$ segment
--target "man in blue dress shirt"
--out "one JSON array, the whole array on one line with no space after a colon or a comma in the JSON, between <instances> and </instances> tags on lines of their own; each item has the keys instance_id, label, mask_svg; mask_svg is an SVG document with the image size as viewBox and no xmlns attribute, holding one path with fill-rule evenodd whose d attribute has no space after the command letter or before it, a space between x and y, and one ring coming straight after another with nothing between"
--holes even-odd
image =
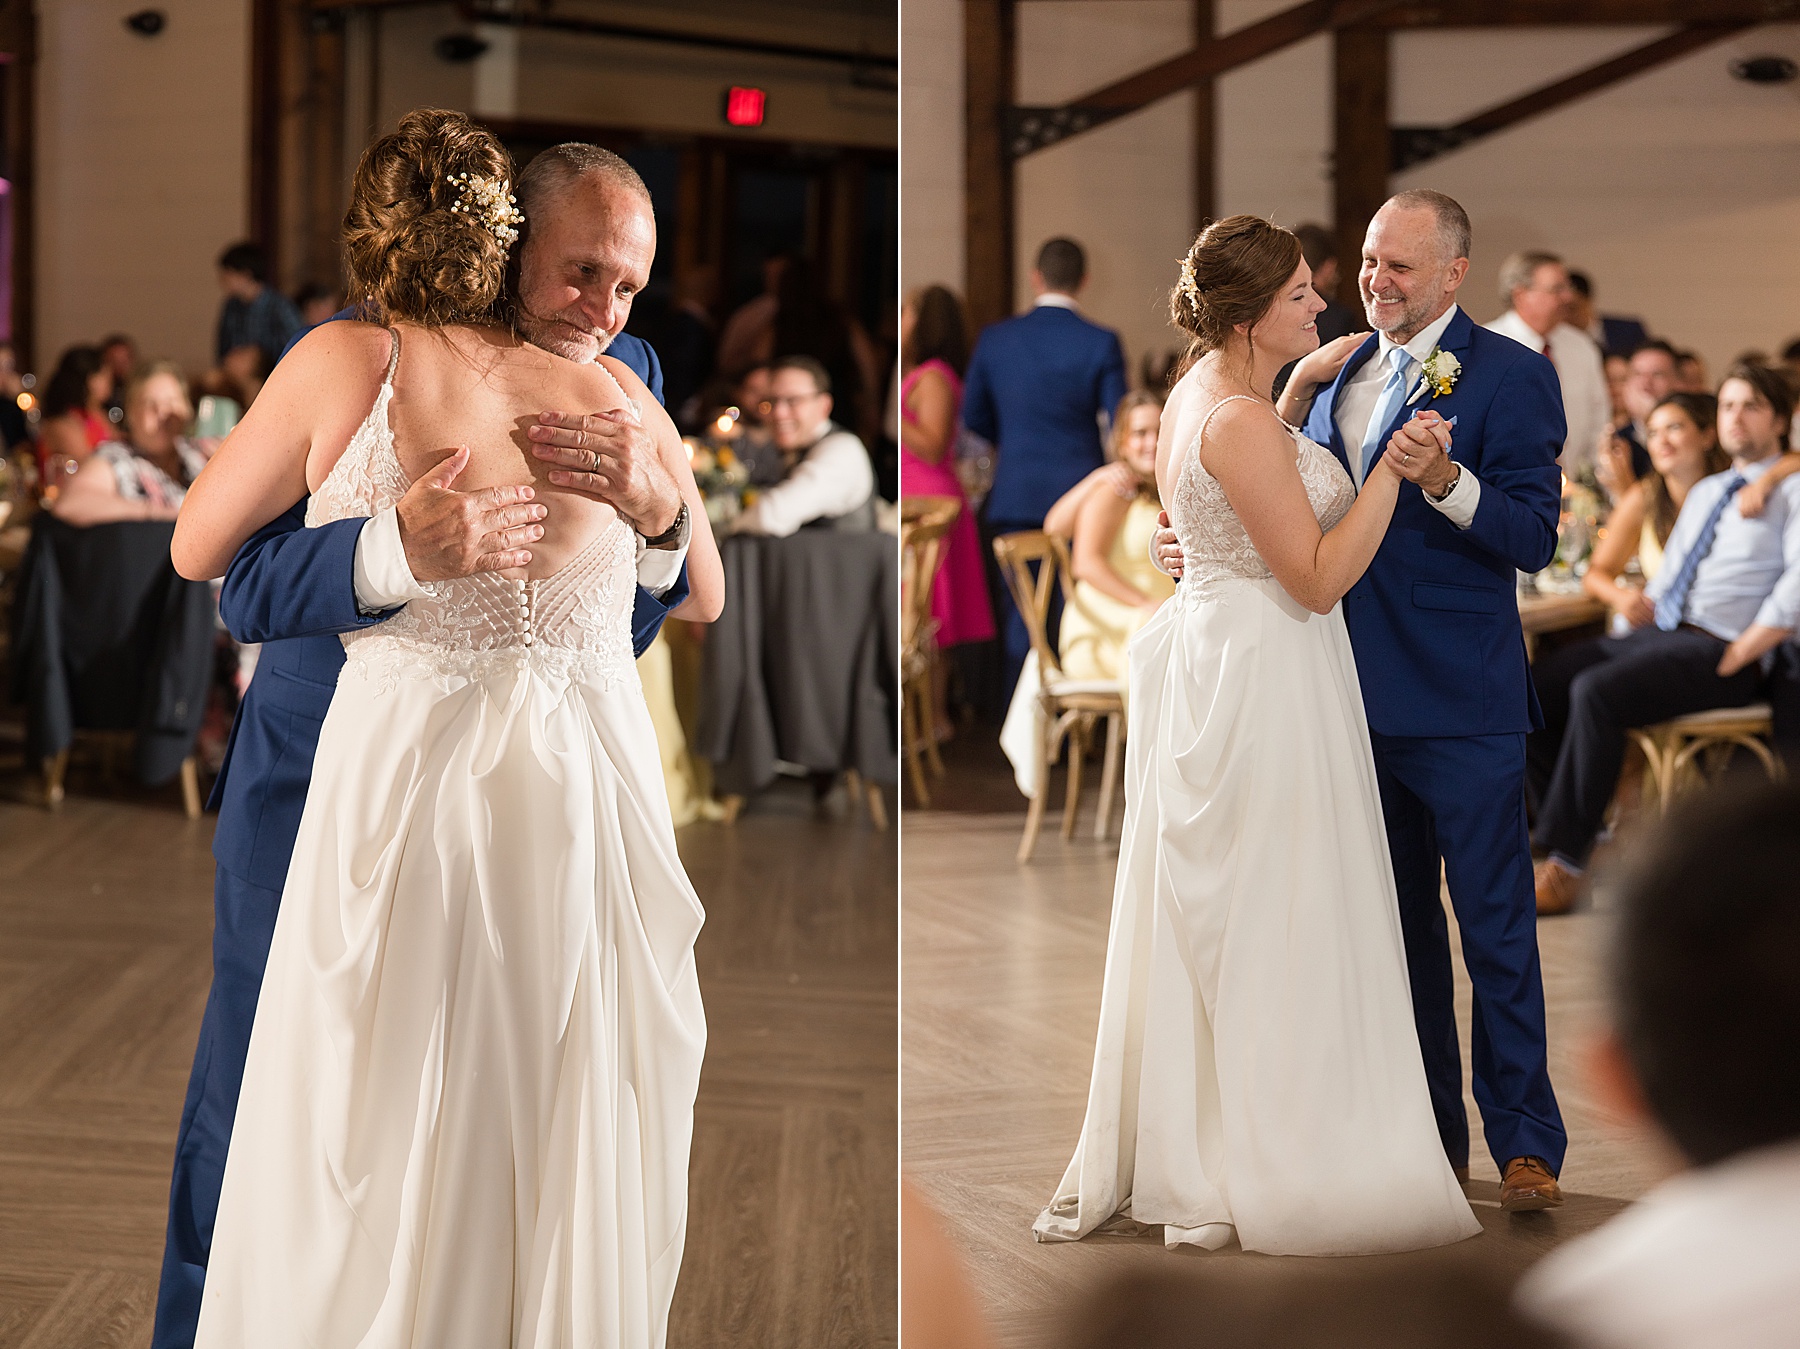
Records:
<instances>
[{"instance_id":1,"label":"man in blue dress shirt","mask_svg":"<svg viewBox=\"0 0 1800 1349\"><path fill-rule=\"evenodd\" d=\"M263 643L257 673L238 714L211 804L217 805L214 971L177 1143L153 1349L189 1349L194 1341L222 1176L261 980L305 798L320 728L345 656L338 635L386 620L427 582L519 565L528 559L515 489L458 492L451 467L416 483L395 506L371 516L304 529L304 500L252 537L235 558L222 586L220 613L236 640ZM621 331L654 259L655 229L648 190L623 159L595 147L570 143L544 152L522 173L514 191L527 218L520 244L518 306L521 336L568 359L591 363L603 351L624 362L662 399L662 375L653 350ZM640 535L634 647L641 655L668 612L685 600L686 517L677 486L659 460L650 434L620 415L553 414L530 432L536 456L553 466L552 479L610 502Z\"/></svg>"},{"instance_id":2,"label":"man in blue dress shirt","mask_svg":"<svg viewBox=\"0 0 1800 1349\"><path fill-rule=\"evenodd\" d=\"M992 325L981 334L969 364L961 416L968 429L996 445L996 476L983 510L986 537L1041 528L1050 506L1104 460L1101 426L1127 392L1122 346L1116 333L1083 317L1076 301L1086 279L1085 255L1077 242L1056 237L1042 245L1032 277L1036 298L1032 310ZM1027 631L1004 586L996 587L996 605L1002 620L1006 690L1011 691L1030 645ZM1058 608L1050 616L1053 636Z\"/></svg>"},{"instance_id":3,"label":"man in blue dress shirt","mask_svg":"<svg viewBox=\"0 0 1800 1349\"><path fill-rule=\"evenodd\" d=\"M1788 477L1773 493L1759 515L1745 517L1735 506L1738 489L1763 475L1787 446L1795 399L1784 375L1764 365L1734 365L1720 386L1717 427L1721 446L1732 459L1731 469L1704 479L1689 492L1645 596L1654 606L1654 619L1622 637L1601 639L1548 662L1537 676L1548 725L1535 736L1541 744L1561 738L1538 810L1534 842L1547 857L1535 867L1538 911L1561 912L1572 906L1585 888L1583 873L1623 765L1626 731L1694 712L1747 704L1758 698L1775 652L1800 626L1800 477Z\"/></svg>"}]
</instances>

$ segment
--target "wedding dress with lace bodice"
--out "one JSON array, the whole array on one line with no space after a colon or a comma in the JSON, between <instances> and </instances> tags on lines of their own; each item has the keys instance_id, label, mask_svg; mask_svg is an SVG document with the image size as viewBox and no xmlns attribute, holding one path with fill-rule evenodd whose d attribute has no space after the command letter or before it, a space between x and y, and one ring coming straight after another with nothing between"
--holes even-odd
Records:
<instances>
[{"instance_id":1,"label":"wedding dress with lace bodice","mask_svg":"<svg viewBox=\"0 0 1800 1349\"><path fill-rule=\"evenodd\" d=\"M1445 1157L1431 1108L1412 1011L1397 903L1360 687L1340 609L1319 616L1295 602L1271 576L1198 449L1218 404L1206 416L1180 464L1169 510L1186 558L1183 583L1131 642L1126 804L1094 1064L1079 1145L1056 1194L1033 1227L1040 1240L1075 1240L1111 1221L1162 1226L1165 1242L1317 1255L1394 1252L1452 1242L1480 1230ZM1330 452L1295 433L1298 470L1319 525L1330 530L1354 504L1355 488Z\"/></svg>"},{"instance_id":2,"label":"wedding dress with lace bodice","mask_svg":"<svg viewBox=\"0 0 1800 1349\"><path fill-rule=\"evenodd\" d=\"M557 573L535 581L488 575L437 583L394 618L344 637L348 656L326 719L264 979L224 1179L196 1345L211 1349L649 1349L662 1345L685 1232L688 1151L705 1031L692 949L704 915L677 856L654 735L632 659L630 621L636 586L633 532L616 518ZM307 523L371 515L408 489L387 417L399 341L371 413L310 503Z\"/></svg>"}]
</instances>

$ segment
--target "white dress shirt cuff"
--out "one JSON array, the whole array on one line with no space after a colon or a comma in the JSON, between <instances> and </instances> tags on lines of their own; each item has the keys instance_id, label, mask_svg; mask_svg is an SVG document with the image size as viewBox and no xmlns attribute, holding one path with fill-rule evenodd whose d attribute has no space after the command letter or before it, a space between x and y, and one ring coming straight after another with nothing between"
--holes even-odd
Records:
<instances>
[{"instance_id":1,"label":"white dress shirt cuff","mask_svg":"<svg viewBox=\"0 0 1800 1349\"><path fill-rule=\"evenodd\" d=\"M1476 514L1480 493L1480 481L1465 467L1460 466L1457 482L1441 500L1435 499L1428 493L1424 493L1425 499L1431 506L1446 516L1457 529L1466 530L1470 527Z\"/></svg>"},{"instance_id":2,"label":"white dress shirt cuff","mask_svg":"<svg viewBox=\"0 0 1800 1349\"><path fill-rule=\"evenodd\" d=\"M354 552L353 573L354 592L359 607L366 613L375 613L400 606L411 600L425 597L430 593L415 580L407 562L398 527L397 507L389 507L371 516L360 531Z\"/></svg>"},{"instance_id":3,"label":"white dress shirt cuff","mask_svg":"<svg viewBox=\"0 0 1800 1349\"><path fill-rule=\"evenodd\" d=\"M638 585L660 600L674 585L684 564L691 537L691 519L684 518L673 548L649 548L641 534L637 538L636 568Z\"/></svg>"}]
</instances>

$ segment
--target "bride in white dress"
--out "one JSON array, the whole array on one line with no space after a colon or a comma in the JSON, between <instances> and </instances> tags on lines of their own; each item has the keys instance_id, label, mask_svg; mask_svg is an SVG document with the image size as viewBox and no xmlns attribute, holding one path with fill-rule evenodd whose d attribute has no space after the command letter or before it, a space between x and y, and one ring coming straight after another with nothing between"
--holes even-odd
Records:
<instances>
[{"instance_id":1,"label":"bride in white dress","mask_svg":"<svg viewBox=\"0 0 1800 1349\"><path fill-rule=\"evenodd\" d=\"M346 637L347 659L325 722L259 1002L224 1179L197 1341L203 1349L650 1349L662 1345L685 1232L688 1153L705 1030L692 949L704 915L678 859L652 728L631 654L636 535L611 507L551 485L536 472L519 428L545 408L638 409L691 507L690 577L699 610L716 609L723 583L702 507L673 428L642 385L617 361L577 366L524 343L495 321L507 255L509 162L497 141L454 114L416 114L367 151L355 181L350 219L383 232L379 249L348 252L353 293L387 324L328 323L297 345L191 492L176 536L175 559L187 575L219 575L244 538L310 489L309 525L387 508L460 442L470 451L458 488L534 483L542 524L527 524L528 566L438 583L394 618ZM458 174L502 184L482 206Z\"/></svg>"},{"instance_id":2,"label":"bride in white dress","mask_svg":"<svg viewBox=\"0 0 1800 1349\"><path fill-rule=\"evenodd\" d=\"M1191 248L1171 308L1202 354L1172 394L1157 477L1187 561L1179 591L1132 640L1125 818L1087 1114L1073 1161L1034 1229L1039 1240L1077 1240L1114 1218L1163 1227L1165 1243L1314 1255L1390 1252L1450 1243L1480 1230L1439 1142L1415 1031L1394 885L1357 672L1338 602L1371 561L1393 511L1400 475L1380 462L1359 495L1337 460L1279 419L1269 397L1275 371L1318 347L1312 319L1323 308L1293 235L1253 216L1213 223Z\"/></svg>"}]
</instances>

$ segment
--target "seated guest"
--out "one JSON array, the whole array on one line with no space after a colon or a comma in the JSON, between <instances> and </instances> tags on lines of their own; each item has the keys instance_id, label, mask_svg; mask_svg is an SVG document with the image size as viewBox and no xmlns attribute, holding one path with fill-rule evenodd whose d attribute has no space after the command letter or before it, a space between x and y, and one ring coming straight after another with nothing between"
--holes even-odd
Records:
<instances>
[{"instance_id":1,"label":"seated guest","mask_svg":"<svg viewBox=\"0 0 1800 1349\"><path fill-rule=\"evenodd\" d=\"M85 526L124 520L175 519L188 487L205 465L205 458L184 434L194 418L185 382L174 364L155 361L135 375L124 391L124 439L104 442L76 473L51 507L53 514L72 525Z\"/></svg>"},{"instance_id":2,"label":"seated guest","mask_svg":"<svg viewBox=\"0 0 1800 1349\"><path fill-rule=\"evenodd\" d=\"M1680 391L1700 393L1710 392L1712 387L1704 359L1697 352L1689 350L1677 352L1677 374Z\"/></svg>"},{"instance_id":3,"label":"seated guest","mask_svg":"<svg viewBox=\"0 0 1800 1349\"><path fill-rule=\"evenodd\" d=\"M1615 430L1629 423L1630 418L1625 399L1625 390L1630 374L1630 362L1628 357L1616 354L1607 354L1603 366L1606 378L1609 401L1609 425Z\"/></svg>"},{"instance_id":4,"label":"seated guest","mask_svg":"<svg viewBox=\"0 0 1800 1349\"><path fill-rule=\"evenodd\" d=\"M1126 643L1175 590L1175 582L1155 568L1148 553L1161 507L1155 476L1161 402L1152 394L1139 390L1124 397L1114 414L1111 451L1129 473L1129 488L1121 492L1115 482L1086 494L1073 529L1072 568L1075 584L1060 625L1059 655L1065 674L1074 679L1124 679L1127 672Z\"/></svg>"},{"instance_id":5,"label":"seated guest","mask_svg":"<svg viewBox=\"0 0 1800 1349\"><path fill-rule=\"evenodd\" d=\"M1729 470L1730 460L1718 446L1715 426L1716 400L1708 394L1675 393L1664 400L1649 415L1647 430L1652 471L1627 489L1608 518L1605 536L1595 548L1582 584L1588 593L1608 604L1625 628L1643 627L1654 620L1652 609L1641 588L1622 584L1618 577L1635 554L1644 581L1652 579L1659 569L1665 545L1689 490L1703 478ZM1775 473L1772 467L1754 486L1761 487ZM1747 486L1739 495L1739 509L1743 510L1743 494L1753 489ZM1800 454L1782 457L1800 460Z\"/></svg>"},{"instance_id":6,"label":"seated guest","mask_svg":"<svg viewBox=\"0 0 1800 1349\"><path fill-rule=\"evenodd\" d=\"M1571 289L1568 273L1559 257L1548 252L1526 251L1510 255L1501 266L1498 283L1502 299L1510 306L1505 314L1484 326L1550 358L1560 383L1568 433L1558 460L1569 480L1585 479L1593 474L1602 435L1608 430L1610 405L1600 349L1591 337L1562 320Z\"/></svg>"},{"instance_id":7,"label":"seated guest","mask_svg":"<svg viewBox=\"0 0 1800 1349\"><path fill-rule=\"evenodd\" d=\"M1800 1040L1800 913L1793 882L1800 869L1800 788L1760 785L1714 792L1692 803L1645 844L1618 887L1618 921L1610 964L1611 1030L1591 1059L1602 1105L1655 1131L1683 1169L1601 1228L1558 1247L1525 1276L1516 1296L1521 1310L1591 1349L1690 1349L1704 1345L1765 1349L1795 1345L1800 1321L1800 1079L1794 1051Z\"/></svg>"},{"instance_id":8,"label":"seated guest","mask_svg":"<svg viewBox=\"0 0 1800 1349\"><path fill-rule=\"evenodd\" d=\"M1630 452L1633 480L1650 470L1645 447L1645 422L1651 409L1680 387L1679 358L1675 348L1662 339L1652 339L1640 345L1629 357L1629 371L1623 399L1632 422L1616 431L1615 439L1623 441Z\"/></svg>"},{"instance_id":9,"label":"seated guest","mask_svg":"<svg viewBox=\"0 0 1800 1349\"><path fill-rule=\"evenodd\" d=\"M113 375L113 391L108 401L109 414L115 409L122 412L123 405L122 392L139 363L138 351L134 340L128 335L121 333L113 333L102 339L98 345L103 360Z\"/></svg>"},{"instance_id":10,"label":"seated guest","mask_svg":"<svg viewBox=\"0 0 1800 1349\"><path fill-rule=\"evenodd\" d=\"M246 241L225 249L217 263L220 286L226 297L221 307L216 333L215 356L222 369L228 354L246 347L255 347L261 355L256 364L259 381L274 366L297 331L303 326L300 314L286 296L267 284L267 261L261 247Z\"/></svg>"},{"instance_id":11,"label":"seated guest","mask_svg":"<svg viewBox=\"0 0 1800 1349\"><path fill-rule=\"evenodd\" d=\"M106 412L115 381L98 348L79 344L64 352L43 393L39 451L41 480L46 491L60 486L64 476L71 473L100 445L117 433Z\"/></svg>"},{"instance_id":12,"label":"seated guest","mask_svg":"<svg viewBox=\"0 0 1800 1349\"><path fill-rule=\"evenodd\" d=\"M300 288L295 297L295 304L300 316L302 325L301 334L333 318L342 307L343 295L338 289L309 281Z\"/></svg>"},{"instance_id":13,"label":"seated guest","mask_svg":"<svg viewBox=\"0 0 1800 1349\"><path fill-rule=\"evenodd\" d=\"M1584 888L1583 873L1622 765L1627 730L1697 711L1748 704L1761 693L1767 658L1800 626L1800 481L1785 481L1757 517L1745 517L1734 505L1739 486L1763 476L1786 446L1795 396L1784 375L1766 366L1740 365L1731 368L1720 388L1717 419L1719 441L1733 463L1731 471L1706 478L1692 488L1665 548L1663 562L1644 593L1654 608L1654 621L1618 638L1594 644L1592 663L1560 688L1541 678L1537 685L1547 724L1565 721L1566 729L1538 808L1533 844L1547 856L1535 869L1539 912L1565 912Z\"/></svg>"},{"instance_id":14,"label":"seated guest","mask_svg":"<svg viewBox=\"0 0 1800 1349\"><path fill-rule=\"evenodd\" d=\"M773 363L768 404L772 438L785 464L782 480L761 492L734 521L734 532L787 537L808 524L821 524L840 529L866 531L874 529L873 472L864 442L832 421L831 380L821 363L805 356L790 356Z\"/></svg>"},{"instance_id":15,"label":"seated guest","mask_svg":"<svg viewBox=\"0 0 1800 1349\"><path fill-rule=\"evenodd\" d=\"M931 613L937 626L936 643L941 648L993 640L995 633L978 530L956 471L956 433L968 347L967 326L960 298L943 286L926 286L908 294L901 310L901 358L903 373L900 400L900 473L902 495L948 497L960 502L962 508L944 541L941 559L932 590ZM934 726L941 739L951 727L947 701L948 664L938 661L933 696Z\"/></svg>"},{"instance_id":16,"label":"seated guest","mask_svg":"<svg viewBox=\"0 0 1800 1349\"><path fill-rule=\"evenodd\" d=\"M1110 461L1092 471L1060 497L1045 515L1043 531L1060 536L1066 542L1072 540L1082 507L1091 491L1104 486L1128 500L1137 490L1137 475L1126 463Z\"/></svg>"}]
</instances>

